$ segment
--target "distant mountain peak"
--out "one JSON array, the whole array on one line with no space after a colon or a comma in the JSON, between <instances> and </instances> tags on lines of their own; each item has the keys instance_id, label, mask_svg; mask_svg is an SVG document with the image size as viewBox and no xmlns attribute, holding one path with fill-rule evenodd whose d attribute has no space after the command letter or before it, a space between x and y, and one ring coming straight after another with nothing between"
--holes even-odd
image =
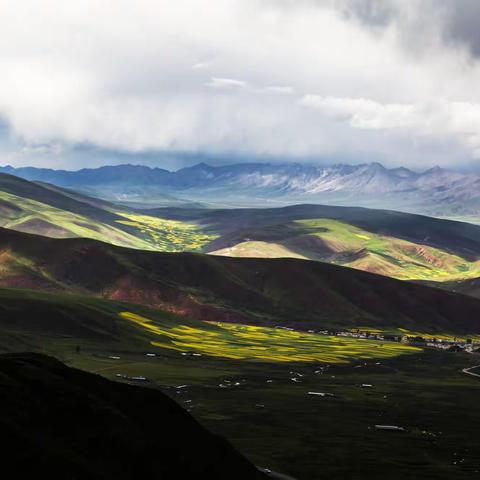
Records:
<instances>
[{"instance_id":1,"label":"distant mountain peak","mask_svg":"<svg viewBox=\"0 0 480 480\"><path fill-rule=\"evenodd\" d=\"M28 180L45 182L99 196L107 200L117 200L128 201L137 192L134 201L138 202L147 195L149 203L157 190L158 195L186 196L191 200L203 202L234 201L235 205L263 205L263 199L284 203L318 201L323 203L331 201L351 205L360 205L359 201L365 200L364 206L379 206L422 213L445 215L447 211L451 213L474 214L480 213L479 175L455 172L436 166L423 172L416 172L405 167L387 168L378 161L354 165L348 164L319 165L303 163L239 163L223 165L210 165L204 161L173 171L145 166L128 164L80 170L75 172L28 167L22 168L0 167L0 171L22 177Z\"/></svg>"},{"instance_id":2,"label":"distant mountain peak","mask_svg":"<svg viewBox=\"0 0 480 480\"><path fill-rule=\"evenodd\" d=\"M428 169L424 172L424 176L425 175L437 174L440 173L448 171L444 169L438 165L437 165L429 169Z\"/></svg>"}]
</instances>

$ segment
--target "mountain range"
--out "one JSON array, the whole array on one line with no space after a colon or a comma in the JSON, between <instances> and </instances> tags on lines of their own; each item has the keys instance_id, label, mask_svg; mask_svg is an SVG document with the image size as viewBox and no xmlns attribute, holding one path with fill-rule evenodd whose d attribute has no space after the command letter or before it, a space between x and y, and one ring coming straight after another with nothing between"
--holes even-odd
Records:
<instances>
[{"instance_id":1,"label":"mountain range","mask_svg":"<svg viewBox=\"0 0 480 480\"><path fill-rule=\"evenodd\" d=\"M27 167L17 168L9 166L0 167L0 172L12 174L30 180L52 183L59 186L77 190L112 201L136 204L182 206L204 204L233 206L244 205L257 206L290 204L303 202L388 208L440 216L477 216L480 212L480 175L461 173L436 167L419 172L404 168L386 168L378 163L347 165L318 166L298 163L292 164L247 163L221 166L210 166L202 162L193 166L174 171L137 165L121 165L71 171Z\"/></svg>"}]
</instances>

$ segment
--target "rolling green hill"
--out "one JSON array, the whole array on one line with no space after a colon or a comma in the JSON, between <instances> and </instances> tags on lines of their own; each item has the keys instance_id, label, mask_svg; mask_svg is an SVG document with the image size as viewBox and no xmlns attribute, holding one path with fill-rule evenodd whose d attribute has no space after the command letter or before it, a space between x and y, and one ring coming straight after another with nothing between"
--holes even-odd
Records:
<instances>
[{"instance_id":1,"label":"rolling green hill","mask_svg":"<svg viewBox=\"0 0 480 480\"><path fill-rule=\"evenodd\" d=\"M316 260L345 266L404 280L418 279L447 280L454 278L466 278L480 275L480 260L471 261L463 257L438 248L397 238L387 235L374 233L337 220L324 219L296 220L290 224L263 228L261 234L264 240L247 240L232 246L213 251L212 254L239 257L279 258L286 257ZM285 237L279 238L279 230L283 230ZM253 238L259 237L255 231ZM272 240L267 240L270 232Z\"/></svg>"},{"instance_id":2,"label":"rolling green hill","mask_svg":"<svg viewBox=\"0 0 480 480\"><path fill-rule=\"evenodd\" d=\"M439 281L470 278L480 275L480 228L474 225L391 211L349 207L336 207L317 205L298 205L290 207L270 209L203 210L159 209L149 212L166 218L187 221L197 221L206 231L215 233L218 237L205 246L203 251L224 256L268 258L297 258L314 260L337 264L405 280L435 280Z\"/></svg>"},{"instance_id":3,"label":"rolling green hill","mask_svg":"<svg viewBox=\"0 0 480 480\"><path fill-rule=\"evenodd\" d=\"M222 256L268 258L293 258L313 260L345 266L404 280L447 281L458 281L480 276L480 226L464 223L390 211L315 205L299 205L285 208L216 210L171 208L167 209L139 210L119 206L72 191L46 184L34 183L6 174L0 174L0 226L14 230L56 238L89 238L129 248L168 252L203 252Z\"/></svg>"},{"instance_id":4,"label":"rolling green hill","mask_svg":"<svg viewBox=\"0 0 480 480\"><path fill-rule=\"evenodd\" d=\"M158 218L139 214L127 208L116 206L110 203L50 185L33 183L7 174L0 174L0 226L14 230L56 238L90 238L122 246L147 250L165 250L169 251L198 250L206 243L212 240L214 236L200 232L195 224Z\"/></svg>"},{"instance_id":5,"label":"rolling green hill","mask_svg":"<svg viewBox=\"0 0 480 480\"><path fill-rule=\"evenodd\" d=\"M243 323L271 326L278 324L303 328L343 328L360 326L402 328L423 332L441 332L480 333L480 302L475 299L408 282L404 282L352 269L316 262L293 259L240 259L185 253L178 254L141 251L121 248L91 240L79 239L56 240L3 229L0 233L0 285L53 291L78 293L148 305L202 320Z\"/></svg>"}]
</instances>

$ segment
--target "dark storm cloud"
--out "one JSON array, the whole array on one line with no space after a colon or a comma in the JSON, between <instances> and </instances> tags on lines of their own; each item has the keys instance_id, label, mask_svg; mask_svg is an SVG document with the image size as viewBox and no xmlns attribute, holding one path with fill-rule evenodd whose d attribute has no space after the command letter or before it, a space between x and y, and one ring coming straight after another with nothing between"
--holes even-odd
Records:
<instances>
[{"instance_id":1,"label":"dark storm cloud","mask_svg":"<svg viewBox=\"0 0 480 480\"><path fill-rule=\"evenodd\" d=\"M352 18L357 19L367 25L375 27L384 27L393 21L398 13L394 2L374 0L363 0L359 1L351 0L338 0L336 3L336 7L348 18Z\"/></svg>"},{"instance_id":2,"label":"dark storm cloud","mask_svg":"<svg viewBox=\"0 0 480 480\"><path fill-rule=\"evenodd\" d=\"M422 48L422 40L427 32L438 35L443 42L465 47L475 57L480 56L480 0L337 0L333 3L345 18L357 21L366 27L373 29L381 29L396 24L400 31L402 39L406 46L411 47L417 50Z\"/></svg>"},{"instance_id":3,"label":"dark storm cloud","mask_svg":"<svg viewBox=\"0 0 480 480\"><path fill-rule=\"evenodd\" d=\"M445 6L446 7L444 28L443 30L444 38L448 41L458 42L467 46L471 53L475 56L480 56L480 1L476 0L444 0Z\"/></svg>"}]
</instances>

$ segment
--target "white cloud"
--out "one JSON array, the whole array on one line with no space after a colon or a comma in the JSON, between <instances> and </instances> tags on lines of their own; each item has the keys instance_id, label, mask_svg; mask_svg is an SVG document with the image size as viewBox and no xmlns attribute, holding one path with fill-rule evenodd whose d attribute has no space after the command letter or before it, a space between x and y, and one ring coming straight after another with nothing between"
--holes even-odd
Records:
<instances>
[{"instance_id":1,"label":"white cloud","mask_svg":"<svg viewBox=\"0 0 480 480\"><path fill-rule=\"evenodd\" d=\"M432 138L454 137L468 149L473 157L480 158L480 103L438 101L427 104L384 104L364 98L346 98L324 97L310 94L305 96L298 102L302 105L313 108L323 115L336 121L346 123L354 129L379 130L389 129L401 131L411 136L419 135L428 136Z\"/></svg>"},{"instance_id":2,"label":"white cloud","mask_svg":"<svg viewBox=\"0 0 480 480\"><path fill-rule=\"evenodd\" d=\"M289 95L294 94L294 90L293 87L289 86L268 86L265 88L265 92L270 93L282 94Z\"/></svg>"},{"instance_id":3,"label":"white cloud","mask_svg":"<svg viewBox=\"0 0 480 480\"><path fill-rule=\"evenodd\" d=\"M226 78L212 77L210 81L205 85L214 88L243 88L247 86L247 82L241 80Z\"/></svg>"},{"instance_id":4,"label":"white cloud","mask_svg":"<svg viewBox=\"0 0 480 480\"><path fill-rule=\"evenodd\" d=\"M351 161L372 158L389 163L445 163L467 160L479 154L480 67L468 48L459 42L442 43L443 14L432 14L434 2L390 0L390 11L351 11L352 1L228 0L137 0L64 2L59 0L3 0L0 21L0 117L8 124L13 136L30 145L85 144L128 152L167 150L234 152L251 155L346 157ZM421 48L407 48L406 35L422 31Z\"/></svg>"},{"instance_id":5,"label":"white cloud","mask_svg":"<svg viewBox=\"0 0 480 480\"><path fill-rule=\"evenodd\" d=\"M424 119L420 116L414 104L382 104L372 100L361 98L345 98L325 97L309 94L303 97L300 102L303 105L313 107L325 115L334 119L343 120L347 120L350 126L354 128L367 129L386 129L416 127L423 124Z\"/></svg>"}]
</instances>

